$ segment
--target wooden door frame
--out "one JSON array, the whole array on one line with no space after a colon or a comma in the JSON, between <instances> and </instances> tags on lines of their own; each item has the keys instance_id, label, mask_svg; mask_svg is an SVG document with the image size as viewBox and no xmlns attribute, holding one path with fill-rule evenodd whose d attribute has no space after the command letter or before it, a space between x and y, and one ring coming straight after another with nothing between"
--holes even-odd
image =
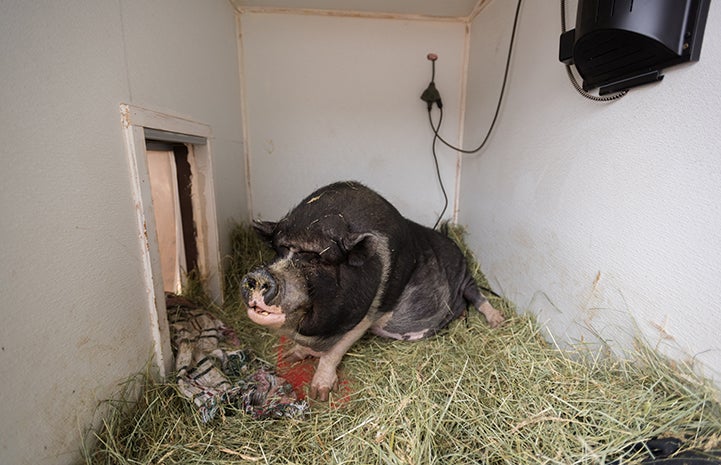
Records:
<instances>
[{"instance_id":1,"label":"wooden door frame","mask_svg":"<svg viewBox=\"0 0 721 465\"><path fill-rule=\"evenodd\" d=\"M138 228L138 235L141 245L145 289L154 348L155 362L162 378L173 372L173 361L160 262L160 258L147 164L145 128L204 138L205 144L193 145L191 167L193 178L193 209L196 214L195 218L198 249L198 267L206 289L212 299L222 302L221 272L217 220L215 204L211 150L212 134L210 126L179 117L128 104L120 104L120 110L124 139L131 172L132 185Z\"/></svg>"}]
</instances>

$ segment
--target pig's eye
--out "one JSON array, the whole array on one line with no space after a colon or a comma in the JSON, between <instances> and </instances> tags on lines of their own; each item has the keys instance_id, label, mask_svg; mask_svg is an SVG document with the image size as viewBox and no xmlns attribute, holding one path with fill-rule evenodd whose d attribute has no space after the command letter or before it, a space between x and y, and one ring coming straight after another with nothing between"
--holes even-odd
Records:
<instances>
[{"instance_id":1,"label":"pig's eye","mask_svg":"<svg viewBox=\"0 0 721 465\"><path fill-rule=\"evenodd\" d=\"M322 259L318 253L312 252L300 251L302 252L298 252L293 256L298 258L298 260L304 263L315 265L321 263Z\"/></svg>"},{"instance_id":2,"label":"pig's eye","mask_svg":"<svg viewBox=\"0 0 721 465\"><path fill-rule=\"evenodd\" d=\"M287 256L289 254L290 250L288 247L278 245L275 250L278 256L283 258Z\"/></svg>"}]
</instances>

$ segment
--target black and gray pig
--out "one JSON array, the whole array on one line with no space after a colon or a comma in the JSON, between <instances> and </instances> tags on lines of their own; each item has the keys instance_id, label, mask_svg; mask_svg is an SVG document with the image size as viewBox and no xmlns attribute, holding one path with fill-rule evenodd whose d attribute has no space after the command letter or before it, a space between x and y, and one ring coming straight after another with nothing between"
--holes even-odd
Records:
<instances>
[{"instance_id":1,"label":"black and gray pig","mask_svg":"<svg viewBox=\"0 0 721 465\"><path fill-rule=\"evenodd\" d=\"M468 269L463 254L452 240L440 233L404 218L388 201L372 190L357 182L340 182L321 188L310 195L278 222L254 222L257 232L271 244L277 254L275 260L248 273L242 280L241 291L248 308L248 316L255 323L278 330L295 341L295 346L285 357L291 362L311 356L320 357L310 388L310 397L325 401L337 382L336 369L347 350L369 330L377 335L404 340L415 340L432 336L462 314L469 304L481 311L492 328L503 322L503 317L483 296Z\"/></svg>"}]
</instances>

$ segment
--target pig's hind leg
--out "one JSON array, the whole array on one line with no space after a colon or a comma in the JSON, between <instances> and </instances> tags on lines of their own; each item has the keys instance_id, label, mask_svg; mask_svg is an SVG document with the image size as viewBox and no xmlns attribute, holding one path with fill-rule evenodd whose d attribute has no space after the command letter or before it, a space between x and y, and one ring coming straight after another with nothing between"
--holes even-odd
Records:
<instances>
[{"instance_id":1,"label":"pig's hind leg","mask_svg":"<svg viewBox=\"0 0 721 465\"><path fill-rule=\"evenodd\" d=\"M500 311L494 308L482 294L476 282L469 276L463 292L464 299L471 305L478 309L485 317L490 327L494 328L499 326L504 322L504 318Z\"/></svg>"}]
</instances>

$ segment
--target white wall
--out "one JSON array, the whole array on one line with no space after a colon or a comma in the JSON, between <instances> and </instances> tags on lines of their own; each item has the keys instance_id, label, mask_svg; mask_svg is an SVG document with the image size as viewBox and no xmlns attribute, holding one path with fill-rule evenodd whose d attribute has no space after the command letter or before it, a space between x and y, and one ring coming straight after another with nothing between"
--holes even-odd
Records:
<instances>
[{"instance_id":1,"label":"white wall","mask_svg":"<svg viewBox=\"0 0 721 465\"><path fill-rule=\"evenodd\" d=\"M131 102L160 111L166 111L211 126L216 208L220 231L221 252L229 251L229 220L247 220L246 176L243 153L238 55L234 11L227 0L198 1L190 0L175 1L169 0L147 2L140 0L121 0L121 11L126 43Z\"/></svg>"},{"instance_id":2,"label":"white wall","mask_svg":"<svg viewBox=\"0 0 721 465\"><path fill-rule=\"evenodd\" d=\"M421 223L432 224L443 207L443 197L436 178L431 151L432 134L428 121L426 107L419 97L430 80L431 67L426 58L428 51L439 54L436 83L442 94L446 111L442 133L454 143L458 138L465 27L461 22L369 18L246 12L241 14L244 96L246 107L253 216L277 220L315 188L336 180L357 179L380 191L406 215ZM447 217L452 213L456 175L456 156L444 148L439 148L440 166L450 201Z\"/></svg>"},{"instance_id":3,"label":"white wall","mask_svg":"<svg viewBox=\"0 0 721 465\"><path fill-rule=\"evenodd\" d=\"M0 5L0 129L2 136L0 182L0 238L0 291L3 321L0 325L0 372L4 373L0 409L0 464L60 464L77 462L82 434L90 426L99 402L111 396L124 378L142 369L153 353L129 169L121 132L119 104L125 102L186 117L212 126L216 193L222 240L226 240L229 217L243 219L247 216L242 155L238 68L233 11L227 1L174 1L109 0L90 2L73 0L61 2L3 1Z\"/></svg>"},{"instance_id":4,"label":"white wall","mask_svg":"<svg viewBox=\"0 0 721 465\"><path fill-rule=\"evenodd\" d=\"M492 284L518 304L519 310L535 312L559 341L590 338L589 326L613 343L627 344L637 325L652 344L677 357L693 357L704 365L708 377L721 373L721 343L717 335L721 324L721 203L717 200L721 189L721 137L717 129L721 126L721 9L711 6L700 62L670 69L660 84L635 89L622 100L609 104L593 103L574 92L557 57L560 21L558 0L524 1L506 100L497 128L485 152L463 160L460 221L468 226L471 241ZM472 23L466 146L478 143L473 132L484 132L494 110L516 2L495 0ZM569 23L575 18L575 3L570 2Z\"/></svg>"}]
</instances>

